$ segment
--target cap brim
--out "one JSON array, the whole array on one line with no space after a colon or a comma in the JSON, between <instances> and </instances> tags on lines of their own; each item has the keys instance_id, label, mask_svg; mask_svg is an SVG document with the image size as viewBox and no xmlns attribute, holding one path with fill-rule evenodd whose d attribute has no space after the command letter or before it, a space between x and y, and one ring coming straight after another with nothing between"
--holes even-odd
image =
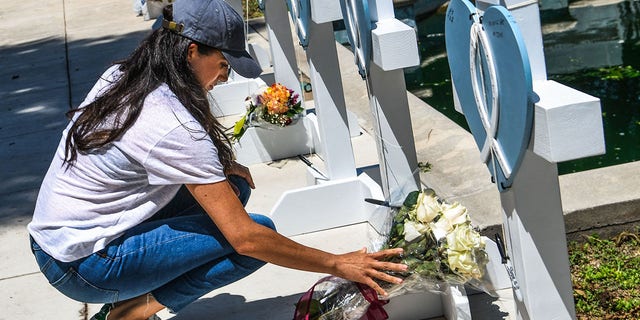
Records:
<instances>
[{"instance_id":1,"label":"cap brim","mask_svg":"<svg viewBox=\"0 0 640 320\"><path fill-rule=\"evenodd\" d=\"M261 74L263 70L259 65L250 55L247 51L231 51L223 50L222 53L232 69L237 73L243 77L248 78L257 78Z\"/></svg>"}]
</instances>

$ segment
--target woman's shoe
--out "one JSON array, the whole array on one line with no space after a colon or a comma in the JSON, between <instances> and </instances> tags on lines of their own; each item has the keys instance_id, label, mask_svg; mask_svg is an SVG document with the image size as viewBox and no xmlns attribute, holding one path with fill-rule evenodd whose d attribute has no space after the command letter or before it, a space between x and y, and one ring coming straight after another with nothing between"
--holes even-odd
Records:
<instances>
[{"instance_id":1,"label":"woman's shoe","mask_svg":"<svg viewBox=\"0 0 640 320\"><path fill-rule=\"evenodd\" d=\"M114 306L113 304L105 304L97 314L90 318L90 320L107 320L107 318ZM155 314L148 318L148 320L160 320L162 319Z\"/></svg>"},{"instance_id":2,"label":"woman's shoe","mask_svg":"<svg viewBox=\"0 0 640 320\"><path fill-rule=\"evenodd\" d=\"M92 320L107 320L108 314L109 316L111 309L115 306L112 304L105 304L100 310L99 312L89 319Z\"/></svg>"}]
</instances>

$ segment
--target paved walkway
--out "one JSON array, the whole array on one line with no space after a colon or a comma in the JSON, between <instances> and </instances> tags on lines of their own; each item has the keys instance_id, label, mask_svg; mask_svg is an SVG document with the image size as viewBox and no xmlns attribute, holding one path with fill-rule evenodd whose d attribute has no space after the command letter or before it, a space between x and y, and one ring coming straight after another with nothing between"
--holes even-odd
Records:
<instances>
[{"instance_id":1,"label":"paved walkway","mask_svg":"<svg viewBox=\"0 0 640 320\"><path fill-rule=\"evenodd\" d=\"M97 1L29 0L4 2L0 9L0 80L0 172L2 184L0 188L0 272L0 319L12 320L29 319L86 319L81 313L85 305L66 298L50 286L39 272L29 249L25 226L30 220L39 186L58 142L62 128L66 125L65 111L79 104L100 74L111 61L125 57L150 30L151 23L133 14L131 1Z\"/></svg>"}]
</instances>

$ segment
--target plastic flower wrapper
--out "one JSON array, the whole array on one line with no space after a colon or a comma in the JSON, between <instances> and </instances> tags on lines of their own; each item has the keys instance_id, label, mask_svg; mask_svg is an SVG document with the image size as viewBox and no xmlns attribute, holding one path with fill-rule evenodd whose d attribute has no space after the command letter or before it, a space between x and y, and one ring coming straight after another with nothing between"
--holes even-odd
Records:
<instances>
[{"instance_id":1,"label":"plastic flower wrapper","mask_svg":"<svg viewBox=\"0 0 640 320\"><path fill-rule=\"evenodd\" d=\"M319 281L302 296L296 306L296 310L294 316L294 320L338 320L361 319L366 314L376 315L370 319L385 319L380 317L385 313L381 306L388 301L379 300L376 291L367 286L349 281L335 276L328 276Z\"/></svg>"},{"instance_id":2,"label":"plastic flower wrapper","mask_svg":"<svg viewBox=\"0 0 640 320\"><path fill-rule=\"evenodd\" d=\"M250 126L274 129L294 124L301 115L304 110L299 99L299 95L285 86L278 83L275 83L270 86L261 88L254 94L246 98L245 103L247 111L243 117L235 123L231 137L232 141L238 141Z\"/></svg>"},{"instance_id":3,"label":"plastic flower wrapper","mask_svg":"<svg viewBox=\"0 0 640 320\"><path fill-rule=\"evenodd\" d=\"M387 319L386 314L377 315L379 305L385 304L378 299L388 299L409 293L428 292L445 292L450 285L465 285L477 290L493 294L484 276L489 259L485 249L485 241L472 225L466 208L458 203L448 203L439 198L432 189L410 192L400 208L391 210L387 225L390 229L379 249L396 248L404 248L403 256L391 257L388 261L409 265L408 271L403 273L388 272L403 279L403 283L395 284L379 282L389 295L375 299L365 299L366 292L357 288L364 286L344 280L340 281L327 277L319 282L335 282L328 289L316 290L313 297L317 316L305 319L334 319L338 320L361 319ZM298 303L297 310L306 305Z\"/></svg>"}]
</instances>

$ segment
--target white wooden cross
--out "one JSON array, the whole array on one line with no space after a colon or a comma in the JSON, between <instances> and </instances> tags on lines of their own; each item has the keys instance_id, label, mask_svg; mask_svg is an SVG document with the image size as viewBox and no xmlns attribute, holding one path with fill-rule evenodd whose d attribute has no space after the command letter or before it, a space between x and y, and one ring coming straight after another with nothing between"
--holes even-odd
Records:
<instances>
[{"instance_id":1,"label":"white wooden cross","mask_svg":"<svg viewBox=\"0 0 640 320\"><path fill-rule=\"evenodd\" d=\"M538 4L534 1L504 1L480 0L476 2L477 8L465 0L453 0L448 9L446 23L447 48L458 105L456 109L464 111L478 145L484 151L485 141L490 142L491 156L483 159L496 180L502 204L508 261L507 267L513 274L513 289L518 319L574 319L575 317L562 205L556 163L604 153L604 142L599 99L547 79L544 58ZM521 153L517 155L508 151L501 155L500 150L508 147L507 138L527 131L531 134L522 143ZM501 160L517 157L517 161L511 162L515 166L505 168ZM523 131L526 122L518 114L531 116L530 127ZM514 117L502 118L504 109ZM478 86L485 89L474 91Z\"/></svg>"},{"instance_id":2,"label":"white wooden cross","mask_svg":"<svg viewBox=\"0 0 640 320\"><path fill-rule=\"evenodd\" d=\"M384 194L386 200L393 204L400 204L409 192L422 188L419 177L418 167L405 83L403 68L419 65L419 57L415 30L395 18L392 0L378 0L362 1L341 0L343 13L355 60L360 73L367 85L373 119ZM391 319L418 319L444 316L448 319L471 319L468 301L463 288L449 287L442 295L426 292L418 294L396 297L385 307ZM377 224L372 220L372 225Z\"/></svg>"},{"instance_id":3,"label":"white wooden cross","mask_svg":"<svg viewBox=\"0 0 640 320\"><path fill-rule=\"evenodd\" d=\"M294 0L288 4L292 7L294 25L298 34L303 34L305 39L296 39L295 43L308 43L306 49L314 98L315 115L311 114L307 117L312 122L315 133L314 150L324 161L326 177L319 177L311 170L307 170L307 175L316 178L309 186L285 191L270 213L280 233L288 236L343 226L367 221L379 207L364 202L363 198L382 198L380 188L371 178L365 175L356 176L355 163L351 146L348 113L346 109L331 21L341 18L338 1L313 1L305 4L305 8L311 8L311 12L302 10L298 0ZM297 80L298 69L293 48L288 46L293 43L291 25L285 0L263 0L276 82L280 82L280 75L295 74ZM284 139L280 143L286 144L288 140ZM312 15L300 17L299 14Z\"/></svg>"},{"instance_id":4,"label":"white wooden cross","mask_svg":"<svg viewBox=\"0 0 640 320\"><path fill-rule=\"evenodd\" d=\"M308 30L304 31L307 36L306 51L313 91L314 102L317 119L319 140L315 152L323 158L328 178L332 180L336 180L356 177L356 167L350 138L349 121L345 101L332 22L341 18L340 9L337 1L318 0L310 0L308 12L297 12L306 16L298 18L308 20ZM291 0L293 6L299 0Z\"/></svg>"},{"instance_id":5,"label":"white wooden cross","mask_svg":"<svg viewBox=\"0 0 640 320\"><path fill-rule=\"evenodd\" d=\"M293 90L302 96L300 77L296 58L293 38L291 32L288 13L286 4L284 0L263 0L265 21L267 26L269 45L274 71L275 82L280 83Z\"/></svg>"},{"instance_id":6,"label":"white wooden cross","mask_svg":"<svg viewBox=\"0 0 640 320\"><path fill-rule=\"evenodd\" d=\"M419 57L415 30L395 18L392 0L378 0L364 1L342 0L345 22L359 70L366 82L369 93L371 111L374 117L374 128L378 150L383 191L386 199L391 203L401 203L409 192L420 189L418 166L409 111L403 68L419 65Z\"/></svg>"}]
</instances>

